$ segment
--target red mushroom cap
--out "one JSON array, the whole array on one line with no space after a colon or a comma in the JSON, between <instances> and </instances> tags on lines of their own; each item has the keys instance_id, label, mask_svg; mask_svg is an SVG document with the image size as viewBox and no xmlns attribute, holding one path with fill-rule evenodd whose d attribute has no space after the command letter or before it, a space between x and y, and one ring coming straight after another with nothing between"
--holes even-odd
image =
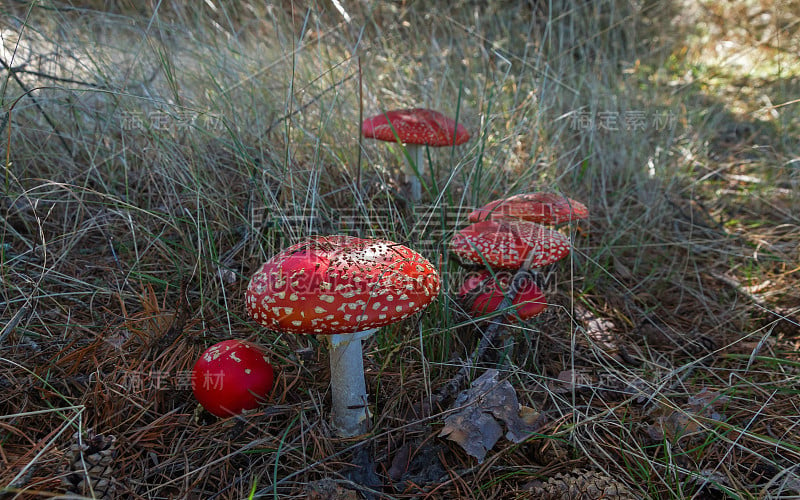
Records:
<instances>
[{"instance_id":1,"label":"red mushroom cap","mask_svg":"<svg viewBox=\"0 0 800 500\"><path fill-rule=\"evenodd\" d=\"M391 111L366 119L362 125L362 133L364 137L393 142L399 138L401 142L408 144L425 145L436 147L459 145L471 138L465 127L439 112L429 109L417 108ZM394 131L398 134L396 139Z\"/></svg>"},{"instance_id":2,"label":"red mushroom cap","mask_svg":"<svg viewBox=\"0 0 800 500\"><path fill-rule=\"evenodd\" d=\"M466 278L459 291L459 295L467 304L470 311L474 314L478 315L490 313L497 311L508 289L512 276L506 272L493 274L486 269L474 274L471 274ZM546 298L542 292L530 277L526 276L521 282L521 286L512 302L517 316L522 320L529 319L539 314L547 307Z\"/></svg>"},{"instance_id":3,"label":"red mushroom cap","mask_svg":"<svg viewBox=\"0 0 800 500\"><path fill-rule=\"evenodd\" d=\"M226 417L238 414L245 410L256 408L265 401L272 387L274 374L272 365L268 361L265 351L257 345L243 340L226 340L213 345L203 352L195 364L192 373L191 382L194 395L206 410L219 417Z\"/></svg>"},{"instance_id":4,"label":"red mushroom cap","mask_svg":"<svg viewBox=\"0 0 800 500\"><path fill-rule=\"evenodd\" d=\"M440 282L438 273L429 261L415 251L391 241L364 239L341 235L312 238L292 246L276 255L263 265L252 277L246 292L246 304L248 311L257 322L271 329L296 333L325 334L343 334L357 332L386 325L402 319L427 306L439 294Z\"/></svg>"},{"instance_id":5,"label":"red mushroom cap","mask_svg":"<svg viewBox=\"0 0 800 500\"><path fill-rule=\"evenodd\" d=\"M456 233L451 241L451 251L464 262L484 263L484 258L489 266L496 268L517 269L524 264L530 252L535 252L529 266L533 268L544 266L557 261L569 254L571 247L568 237L556 231L532 222L513 220L489 220L472 224Z\"/></svg>"},{"instance_id":6,"label":"red mushroom cap","mask_svg":"<svg viewBox=\"0 0 800 500\"><path fill-rule=\"evenodd\" d=\"M474 222L490 219L494 220L512 218L550 225L556 225L575 220L588 218L588 209L584 204L561 195L547 192L537 192L516 195L505 199L495 200L469 214L469 221Z\"/></svg>"}]
</instances>

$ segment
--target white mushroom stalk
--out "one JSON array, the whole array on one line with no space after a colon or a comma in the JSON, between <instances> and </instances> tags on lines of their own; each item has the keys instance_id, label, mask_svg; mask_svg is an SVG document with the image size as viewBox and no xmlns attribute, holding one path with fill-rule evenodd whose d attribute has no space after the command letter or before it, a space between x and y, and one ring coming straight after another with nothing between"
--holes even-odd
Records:
<instances>
[{"instance_id":1,"label":"white mushroom stalk","mask_svg":"<svg viewBox=\"0 0 800 500\"><path fill-rule=\"evenodd\" d=\"M403 169L405 176L405 181L409 187L409 195L412 201L417 202L421 201L421 182L418 175L422 175L422 169L424 164L424 146L413 144L407 144L406 149L411 160L415 163L411 165L404 163Z\"/></svg>"},{"instance_id":2,"label":"white mushroom stalk","mask_svg":"<svg viewBox=\"0 0 800 500\"><path fill-rule=\"evenodd\" d=\"M332 403L332 427L341 435L351 436L367 433L371 417L368 406L368 393L366 388L365 373L363 365L363 358L362 339L367 338L377 330L371 329L365 331L349 334L335 334L329 335Z\"/></svg>"}]
</instances>

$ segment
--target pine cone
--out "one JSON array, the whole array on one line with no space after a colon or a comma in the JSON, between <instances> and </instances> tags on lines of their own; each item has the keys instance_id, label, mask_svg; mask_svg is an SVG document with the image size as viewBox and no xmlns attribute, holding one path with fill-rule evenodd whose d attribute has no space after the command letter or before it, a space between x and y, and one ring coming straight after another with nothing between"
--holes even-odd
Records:
<instances>
[{"instance_id":1,"label":"pine cone","mask_svg":"<svg viewBox=\"0 0 800 500\"><path fill-rule=\"evenodd\" d=\"M559 473L554 477L549 478L546 482L536 481L529 483L524 487L532 498L543 500L635 500L639 498L630 491L626 485L601 472L580 469L576 469L567 474Z\"/></svg>"},{"instance_id":2,"label":"pine cone","mask_svg":"<svg viewBox=\"0 0 800 500\"><path fill-rule=\"evenodd\" d=\"M70 492L99 499L109 499L114 498L115 486L113 479L113 463L116 453L114 444L117 439L113 436L96 435L90 428L83 437L79 431L73 435L74 443L70 445L71 455L67 473L62 481Z\"/></svg>"}]
</instances>

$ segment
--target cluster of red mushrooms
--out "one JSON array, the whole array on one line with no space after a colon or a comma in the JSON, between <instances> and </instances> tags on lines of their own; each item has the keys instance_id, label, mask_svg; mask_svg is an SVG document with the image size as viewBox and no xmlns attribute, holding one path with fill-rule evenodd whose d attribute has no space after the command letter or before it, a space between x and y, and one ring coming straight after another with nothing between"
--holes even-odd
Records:
<instances>
[{"instance_id":1,"label":"cluster of red mushrooms","mask_svg":"<svg viewBox=\"0 0 800 500\"><path fill-rule=\"evenodd\" d=\"M385 240L336 235L312 237L291 246L273 256L252 276L245 294L245 308L257 323L279 333L324 335L329 341L332 407L331 420L335 433L348 438L368 431L370 422L363 362L362 341L380 327L400 321L428 306L438 296L441 285L438 271L425 257L405 246ZM539 267L552 263L570 253L569 238L540 224L555 225L587 217L586 207L574 200L548 193L533 193L492 202L468 216L473 224L455 234L450 249L462 260L482 264L488 269L464 282L462 294L483 290L472 302L475 313L492 311L501 302L507 282L496 278L495 270ZM209 347L195 363L191 383L197 400L211 413L222 418L256 408L267 400L275 375L264 349L249 341L227 340ZM398 143L405 146L413 168L419 173L424 146L454 146L466 142L470 136L462 125L436 111L421 109L390 111L363 121L363 136ZM523 319L539 313L545 306L545 298L532 282L513 302L517 316ZM419 200L419 178L409 173L413 200Z\"/></svg>"},{"instance_id":2,"label":"cluster of red mushrooms","mask_svg":"<svg viewBox=\"0 0 800 500\"><path fill-rule=\"evenodd\" d=\"M451 240L451 251L464 263L481 265L485 268L475 274L468 275L458 293L472 314L478 316L498 312L504 297L509 297L512 312L519 320L526 320L540 314L547 306L546 298L527 271L551 264L567 256L571 250L570 239L560 232L546 226L556 226L588 217L587 207L579 202L555 193L537 192L516 195L506 199L496 200L469 214L468 219L474 223L457 232ZM519 276L512 293L510 289L512 281L509 275L498 270L517 270Z\"/></svg>"}]
</instances>

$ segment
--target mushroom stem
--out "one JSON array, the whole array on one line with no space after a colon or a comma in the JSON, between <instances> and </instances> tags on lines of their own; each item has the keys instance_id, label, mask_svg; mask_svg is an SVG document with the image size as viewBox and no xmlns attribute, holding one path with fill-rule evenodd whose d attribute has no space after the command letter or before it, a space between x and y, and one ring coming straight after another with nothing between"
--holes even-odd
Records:
<instances>
[{"instance_id":1,"label":"mushroom stem","mask_svg":"<svg viewBox=\"0 0 800 500\"><path fill-rule=\"evenodd\" d=\"M534 274L531 270L531 264L537 252L531 251L523 263L511 279L508 289L496 310L504 312L491 323L484 332L478 346L469 362L462 366L458 373L440 388L433 397L433 403L438 404L453 395L460 387L463 381L466 380L472 368L481 362L486 354L488 348L493 344L499 330L500 326L504 324L507 317L511 312L513 301L519 291L526 274Z\"/></svg>"},{"instance_id":2,"label":"mushroom stem","mask_svg":"<svg viewBox=\"0 0 800 500\"><path fill-rule=\"evenodd\" d=\"M417 173L422 173L422 167L424 164L424 145L407 144L406 149L408 153L407 163L404 169L405 181L409 186L410 196L413 202L419 202L421 199L421 183Z\"/></svg>"},{"instance_id":3,"label":"mushroom stem","mask_svg":"<svg viewBox=\"0 0 800 500\"><path fill-rule=\"evenodd\" d=\"M367 337L373 333L375 329L348 334L334 334L328 336L330 344L331 387L332 397L332 424L335 431L342 437L351 437L368 432L371 415L368 408L361 339Z\"/></svg>"}]
</instances>

